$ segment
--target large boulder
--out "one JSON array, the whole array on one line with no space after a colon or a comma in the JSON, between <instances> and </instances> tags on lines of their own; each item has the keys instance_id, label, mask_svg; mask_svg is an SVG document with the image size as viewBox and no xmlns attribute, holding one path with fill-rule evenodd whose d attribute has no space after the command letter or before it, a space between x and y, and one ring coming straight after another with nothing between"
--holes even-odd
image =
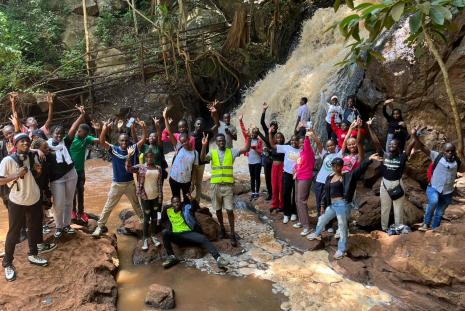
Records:
<instances>
[{"instance_id":1,"label":"large boulder","mask_svg":"<svg viewBox=\"0 0 465 311\"><path fill-rule=\"evenodd\" d=\"M162 309L162 310L169 309L173 309L175 306L174 290L172 288L158 284L154 283L149 288L145 300L145 304L153 308Z\"/></svg>"}]
</instances>

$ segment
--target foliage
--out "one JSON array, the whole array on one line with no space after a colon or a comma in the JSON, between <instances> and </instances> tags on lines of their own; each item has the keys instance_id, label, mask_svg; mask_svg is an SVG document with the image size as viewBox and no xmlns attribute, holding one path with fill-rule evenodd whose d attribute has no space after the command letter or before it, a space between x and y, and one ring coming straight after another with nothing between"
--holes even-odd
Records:
<instances>
[{"instance_id":1,"label":"foliage","mask_svg":"<svg viewBox=\"0 0 465 311\"><path fill-rule=\"evenodd\" d=\"M59 75L63 77L70 77L85 73L86 68L84 55L85 53L85 44L83 39L77 45L70 49L65 50L60 60Z\"/></svg>"},{"instance_id":2,"label":"foliage","mask_svg":"<svg viewBox=\"0 0 465 311\"><path fill-rule=\"evenodd\" d=\"M59 59L61 55L61 35L63 26L59 17L58 13L49 9L46 0L35 0L21 1L17 0L15 1L9 1L7 5L0 6L0 94L10 90L17 89L27 84L32 83L46 72L46 66L55 66L59 63Z\"/></svg>"},{"instance_id":3,"label":"foliage","mask_svg":"<svg viewBox=\"0 0 465 311\"><path fill-rule=\"evenodd\" d=\"M350 44L350 51L345 58L340 64L346 65L355 63L362 67L373 58L381 60L384 58L374 49L374 43L384 29L389 29L404 16L409 16L410 35L406 41L410 44L416 43L419 47L423 46L425 38L425 31L434 35L438 38L445 40L447 31L454 30L454 25L452 22L452 17L465 7L465 0L437 0L429 1L419 0L415 1L407 0L385 0L380 3L364 3L354 6L353 0L345 0L345 2L355 13L346 17L342 20L335 23L332 27L338 27L346 39L350 38L354 39L354 43ZM369 34L367 38L362 37L360 31L362 24L367 29ZM334 4L334 9L338 10L341 0L336 0Z\"/></svg>"}]
</instances>

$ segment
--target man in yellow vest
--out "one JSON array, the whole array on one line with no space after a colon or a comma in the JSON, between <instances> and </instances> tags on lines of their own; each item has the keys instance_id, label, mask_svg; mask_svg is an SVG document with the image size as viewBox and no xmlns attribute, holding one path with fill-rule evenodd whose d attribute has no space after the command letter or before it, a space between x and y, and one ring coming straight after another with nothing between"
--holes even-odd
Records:
<instances>
[{"instance_id":1,"label":"man in yellow vest","mask_svg":"<svg viewBox=\"0 0 465 311\"><path fill-rule=\"evenodd\" d=\"M206 155L206 147L208 144L208 135L204 135L202 142L202 148L200 157L202 161L211 161L211 187L212 193L211 197L212 205L216 212L217 218L220 225L220 238L225 238L225 230L222 210L223 206L227 211L228 219L231 231L230 236L232 247L237 247L237 241L234 228L233 197L234 176L233 169L234 159L249 151L251 139L247 139L246 146L241 149L231 148L226 148L226 140L224 134L218 134L216 137L216 143L218 148L211 150Z\"/></svg>"}]
</instances>

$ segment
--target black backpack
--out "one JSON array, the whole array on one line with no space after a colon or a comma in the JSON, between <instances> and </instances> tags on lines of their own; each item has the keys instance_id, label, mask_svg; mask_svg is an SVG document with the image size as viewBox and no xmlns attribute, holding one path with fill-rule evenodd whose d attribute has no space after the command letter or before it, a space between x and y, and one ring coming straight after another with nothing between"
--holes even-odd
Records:
<instances>
[{"instance_id":1,"label":"black backpack","mask_svg":"<svg viewBox=\"0 0 465 311\"><path fill-rule=\"evenodd\" d=\"M16 180L10 188L8 184L2 185L0 187L0 197L2 200L6 208L9 200L9 195L12 188L16 186L19 191L19 186ZM7 156L7 157L11 157L18 165L20 168L24 166L24 161L20 159L19 155L17 153L13 153L13 154ZM34 166L34 153L30 152L28 153L29 165L32 173L32 170ZM5 176L0 176L0 177L4 177Z\"/></svg>"}]
</instances>

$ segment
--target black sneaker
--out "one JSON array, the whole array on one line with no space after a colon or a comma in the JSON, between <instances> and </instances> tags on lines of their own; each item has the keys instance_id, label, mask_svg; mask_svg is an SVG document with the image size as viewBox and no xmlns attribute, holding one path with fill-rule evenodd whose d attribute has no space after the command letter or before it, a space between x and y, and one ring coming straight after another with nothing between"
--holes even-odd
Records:
<instances>
[{"instance_id":1,"label":"black sneaker","mask_svg":"<svg viewBox=\"0 0 465 311\"><path fill-rule=\"evenodd\" d=\"M237 247L238 245L237 239L236 238L234 234L232 234L232 236L230 240L231 242L231 246L233 247Z\"/></svg>"},{"instance_id":2,"label":"black sneaker","mask_svg":"<svg viewBox=\"0 0 465 311\"><path fill-rule=\"evenodd\" d=\"M71 235L77 234L76 233L75 229L71 228L73 227L67 226L63 228L63 230L66 234Z\"/></svg>"},{"instance_id":3,"label":"black sneaker","mask_svg":"<svg viewBox=\"0 0 465 311\"><path fill-rule=\"evenodd\" d=\"M175 265L180 262L178 258L175 257L177 256L171 255L169 256L168 256L166 260L162 263L163 268L166 269L167 269Z\"/></svg>"},{"instance_id":4,"label":"black sneaker","mask_svg":"<svg viewBox=\"0 0 465 311\"><path fill-rule=\"evenodd\" d=\"M40 254L44 254L52 251L57 248L57 244L53 243L44 243L39 246L38 244L38 253Z\"/></svg>"},{"instance_id":5,"label":"black sneaker","mask_svg":"<svg viewBox=\"0 0 465 311\"><path fill-rule=\"evenodd\" d=\"M271 194L267 195L267 196L265 200L268 201L272 200L272 195Z\"/></svg>"},{"instance_id":6,"label":"black sneaker","mask_svg":"<svg viewBox=\"0 0 465 311\"><path fill-rule=\"evenodd\" d=\"M10 265L4 268L5 273L5 277L6 281L11 282L15 280L16 278L16 271L14 266L12 265Z\"/></svg>"}]
</instances>

